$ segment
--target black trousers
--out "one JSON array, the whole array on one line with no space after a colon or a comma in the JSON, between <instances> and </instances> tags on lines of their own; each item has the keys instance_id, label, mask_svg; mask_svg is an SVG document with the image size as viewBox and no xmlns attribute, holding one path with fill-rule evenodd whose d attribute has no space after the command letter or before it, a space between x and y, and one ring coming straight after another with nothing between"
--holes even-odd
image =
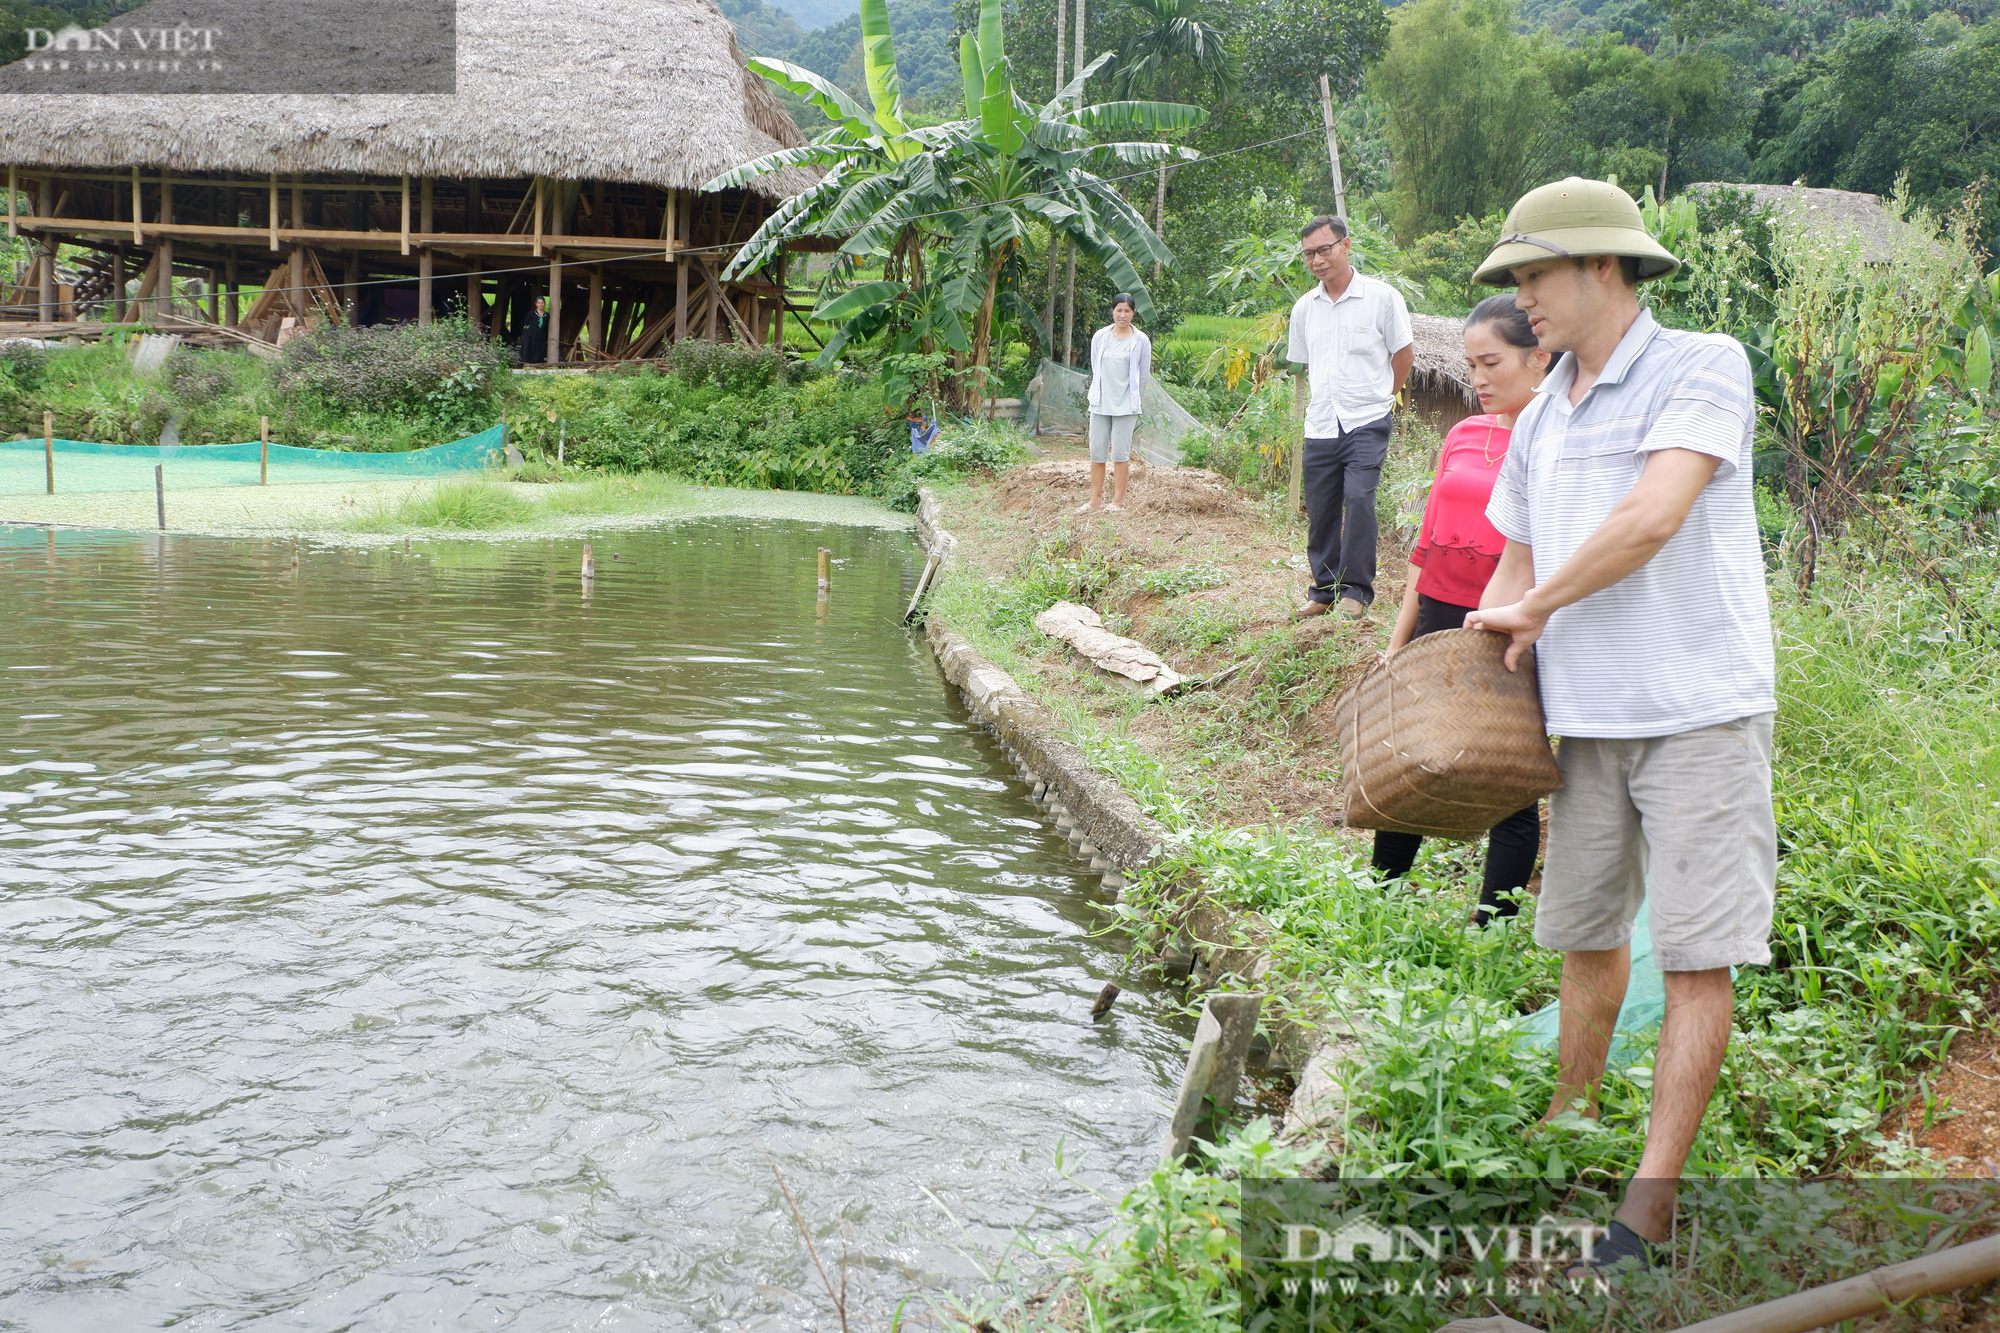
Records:
<instances>
[{"instance_id":1,"label":"black trousers","mask_svg":"<svg viewBox=\"0 0 2000 1333\"><path fill-rule=\"evenodd\" d=\"M1308 599L1329 604L1347 597L1366 605L1373 604L1378 526L1375 508L1376 494L1393 420L1387 416L1332 438L1305 438L1302 462L1302 500L1308 516L1307 554L1313 583Z\"/></svg>"},{"instance_id":2,"label":"black trousers","mask_svg":"<svg viewBox=\"0 0 2000 1333\"><path fill-rule=\"evenodd\" d=\"M1539 850L1540 824L1537 806L1533 805L1506 817L1490 830L1480 901L1474 917L1480 925L1495 916L1510 917L1518 913L1517 898L1531 877ZM1386 879L1402 878L1408 872L1423 842L1422 836L1379 829L1375 835L1372 867ZM1413 639L1441 630L1461 628L1471 608L1445 603L1419 594L1419 609Z\"/></svg>"}]
</instances>

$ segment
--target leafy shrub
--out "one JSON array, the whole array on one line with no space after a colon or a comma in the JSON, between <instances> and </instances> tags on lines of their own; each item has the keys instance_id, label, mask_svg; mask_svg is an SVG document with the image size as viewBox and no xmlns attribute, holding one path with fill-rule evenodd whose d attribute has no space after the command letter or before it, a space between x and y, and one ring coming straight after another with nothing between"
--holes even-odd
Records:
<instances>
[{"instance_id":1,"label":"leafy shrub","mask_svg":"<svg viewBox=\"0 0 2000 1333\"><path fill-rule=\"evenodd\" d=\"M49 356L45 349L23 341L0 342L0 377L19 390L34 390L42 385L49 365Z\"/></svg>"},{"instance_id":2,"label":"leafy shrub","mask_svg":"<svg viewBox=\"0 0 2000 1333\"><path fill-rule=\"evenodd\" d=\"M361 328L327 327L313 329L287 345L270 387L286 405L285 415L295 434L321 424L313 419L337 416L368 418L389 416L422 422L433 444L485 429L498 414L498 396L505 364L503 351L460 319L443 319L427 327L412 324ZM367 449L386 439L404 442L410 433L374 429L355 432L354 447Z\"/></svg>"},{"instance_id":3,"label":"leafy shrub","mask_svg":"<svg viewBox=\"0 0 2000 1333\"><path fill-rule=\"evenodd\" d=\"M220 358L228 354L209 353L178 347L168 357L162 369L161 384L178 406L190 408L208 404L235 390L237 381L231 367Z\"/></svg>"},{"instance_id":4,"label":"leafy shrub","mask_svg":"<svg viewBox=\"0 0 2000 1333\"><path fill-rule=\"evenodd\" d=\"M663 357L664 369L690 384L711 386L732 394L751 394L783 381L791 372L786 358L774 348L748 347L735 343L690 339L669 346Z\"/></svg>"}]
</instances>

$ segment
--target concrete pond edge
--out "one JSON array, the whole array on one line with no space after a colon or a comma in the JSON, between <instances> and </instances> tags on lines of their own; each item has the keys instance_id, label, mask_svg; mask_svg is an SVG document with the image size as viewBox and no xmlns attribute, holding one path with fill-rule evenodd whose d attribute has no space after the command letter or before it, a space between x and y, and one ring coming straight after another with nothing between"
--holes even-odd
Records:
<instances>
[{"instance_id":1,"label":"concrete pond edge","mask_svg":"<svg viewBox=\"0 0 2000 1333\"><path fill-rule=\"evenodd\" d=\"M925 617L925 639L948 682L959 690L972 717L994 736L1058 831L1101 878L1105 891L1113 901L1132 876L1162 860L1173 838L1115 779L1096 770L1050 710L1027 694L1008 672L981 655L945 618L932 613ZM1296 1071L1296 1086L1281 1132L1287 1140L1337 1142L1347 1100L1339 1071L1357 1056L1360 1044L1351 1033L1302 1025L1280 1018L1265 1020L1272 1039L1265 1067ZM1159 957L1170 975L1185 975L1204 990L1216 977L1235 974L1255 983L1270 973L1270 958L1254 943L1262 923L1256 915L1220 907L1198 882L1186 884L1181 935L1160 943ZM932 586L951 569L958 541L941 523L942 508L933 491L921 487L915 534L934 567Z\"/></svg>"}]
</instances>

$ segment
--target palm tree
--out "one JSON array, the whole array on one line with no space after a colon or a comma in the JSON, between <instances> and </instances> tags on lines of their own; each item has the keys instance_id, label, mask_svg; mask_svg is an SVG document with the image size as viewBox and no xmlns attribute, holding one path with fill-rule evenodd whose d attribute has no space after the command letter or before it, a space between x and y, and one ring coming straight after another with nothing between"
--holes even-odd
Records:
<instances>
[{"instance_id":1,"label":"palm tree","mask_svg":"<svg viewBox=\"0 0 2000 1333\"><path fill-rule=\"evenodd\" d=\"M1234 96L1240 84L1239 64L1223 38L1220 12L1202 0L1120 0L1121 7L1131 12L1141 26L1139 34L1124 46L1125 63L1114 73L1114 97L1129 98L1141 90L1165 101L1180 101L1208 86L1224 99ZM1164 158L1159 165L1154 232L1164 237L1164 210L1169 170Z\"/></svg>"},{"instance_id":2,"label":"palm tree","mask_svg":"<svg viewBox=\"0 0 2000 1333\"><path fill-rule=\"evenodd\" d=\"M734 257L730 276L771 263L789 238L839 236L844 257L881 259L884 276L825 298L813 317L842 324L820 357L825 364L853 339L886 334L891 351L931 355L948 348L973 382L941 385L947 397L961 401L968 386L983 398L996 318L1002 311L1034 318L1016 287L1023 251L1041 234L1069 237L1148 310L1152 303L1134 261L1168 259L1164 245L1100 170L1114 164L1148 166L1194 152L1156 141L1091 142L1097 134L1173 132L1201 125L1207 113L1193 106L1133 100L1078 106L1083 82L1110 58L1102 57L1039 109L1022 100L1014 86L1003 53L1000 0L982 0L978 30L960 40L966 118L929 128L904 125L885 0L861 0L863 51L871 108L863 108L829 80L785 62L753 57L750 68L811 102L835 123L810 145L768 155L709 181L703 190L734 188L760 175L796 165L823 168L820 182L783 203Z\"/></svg>"}]
</instances>

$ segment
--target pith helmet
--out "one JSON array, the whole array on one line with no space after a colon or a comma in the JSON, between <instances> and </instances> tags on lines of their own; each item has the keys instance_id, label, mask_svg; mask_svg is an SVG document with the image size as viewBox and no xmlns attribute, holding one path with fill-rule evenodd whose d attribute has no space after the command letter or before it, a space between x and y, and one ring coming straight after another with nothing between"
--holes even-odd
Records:
<instances>
[{"instance_id":1,"label":"pith helmet","mask_svg":"<svg viewBox=\"0 0 2000 1333\"><path fill-rule=\"evenodd\" d=\"M1555 257L1626 256L1638 259L1640 280L1664 276L1680 268L1680 261L1656 241L1645 228L1636 202L1614 183L1571 177L1536 188L1520 198L1507 214L1499 242L1473 276L1477 283L1494 286L1512 285L1509 269Z\"/></svg>"}]
</instances>

